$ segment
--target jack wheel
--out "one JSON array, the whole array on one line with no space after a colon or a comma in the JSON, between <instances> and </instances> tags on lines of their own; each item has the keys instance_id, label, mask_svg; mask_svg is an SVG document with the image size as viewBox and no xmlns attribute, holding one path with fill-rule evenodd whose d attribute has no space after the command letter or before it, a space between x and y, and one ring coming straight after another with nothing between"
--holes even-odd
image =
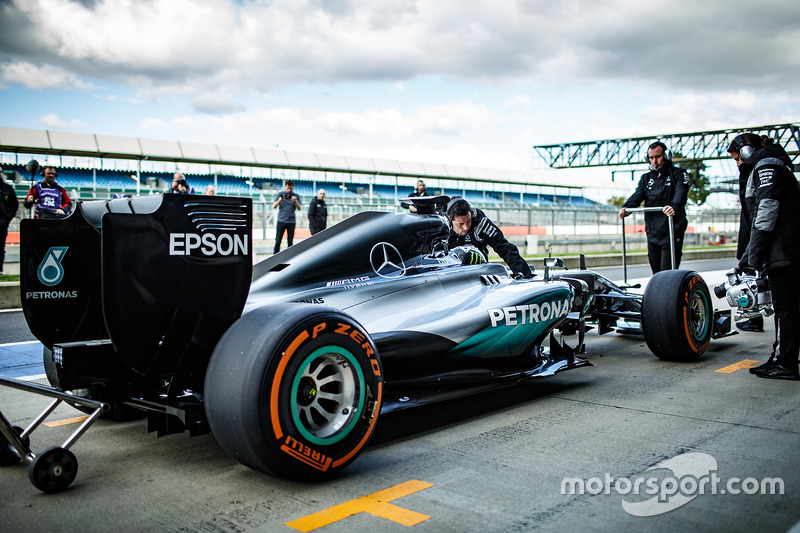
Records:
<instances>
[{"instance_id":1,"label":"jack wheel","mask_svg":"<svg viewBox=\"0 0 800 533\"><path fill-rule=\"evenodd\" d=\"M51 447L38 454L29 466L28 472L31 483L38 489L46 493L56 493L67 489L77 476L78 464L75 455L69 450L59 447Z\"/></svg>"}]
</instances>

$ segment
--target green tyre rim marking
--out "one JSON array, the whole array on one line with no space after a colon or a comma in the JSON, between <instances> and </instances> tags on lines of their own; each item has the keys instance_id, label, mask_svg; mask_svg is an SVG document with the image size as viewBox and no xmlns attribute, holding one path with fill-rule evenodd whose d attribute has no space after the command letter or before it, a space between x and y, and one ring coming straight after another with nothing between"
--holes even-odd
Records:
<instances>
[{"instance_id":1,"label":"green tyre rim marking","mask_svg":"<svg viewBox=\"0 0 800 533\"><path fill-rule=\"evenodd\" d=\"M363 373L356 359L351 352L339 346L331 345L321 347L309 354L301 363L294 377L291 390L290 407L293 423L303 438L316 445L332 445L342 440L352 431L361 415L364 406L365 394L365 382Z\"/></svg>"},{"instance_id":2,"label":"green tyre rim marking","mask_svg":"<svg viewBox=\"0 0 800 533\"><path fill-rule=\"evenodd\" d=\"M710 325L709 314L709 303L704 292L700 290L693 290L689 299L689 326L693 339L698 340L704 339L708 331Z\"/></svg>"}]
</instances>

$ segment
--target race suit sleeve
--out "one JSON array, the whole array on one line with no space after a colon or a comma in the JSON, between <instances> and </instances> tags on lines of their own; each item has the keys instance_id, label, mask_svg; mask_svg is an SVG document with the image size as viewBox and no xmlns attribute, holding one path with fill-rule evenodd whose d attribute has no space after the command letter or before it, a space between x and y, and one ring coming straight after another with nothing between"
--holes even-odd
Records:
<instances>
[{"instance_id":1,"label":"race suit sleeve","mask_svg":"<svg viewBox=\"0 0 800 533\"><path fill-rule=\"evenodd\" d=\"M527 278L533 277L529 266L520 255L517 247L509 242L504 236L502 232L488 217L483 217L476 225L474 232L477 239L486 243L506 262L511 269L513 273L518 273Z\"/></svg>"},{"instance_id":2,"label":"race suit sleeve","mask_svg":"<svg viewBox=\"0 0 800 533\"><path fill-rule=\"evenodd\" d=\"M778 219L780 204L780 189L778 181L778 173L776 167L766 166L756 170L756 189L755 204L749 245L747 251L747 261L749 265L758 270L762 270L766 262L768 252L774 236L774 232Z\"/></svg>"}]
</instances>

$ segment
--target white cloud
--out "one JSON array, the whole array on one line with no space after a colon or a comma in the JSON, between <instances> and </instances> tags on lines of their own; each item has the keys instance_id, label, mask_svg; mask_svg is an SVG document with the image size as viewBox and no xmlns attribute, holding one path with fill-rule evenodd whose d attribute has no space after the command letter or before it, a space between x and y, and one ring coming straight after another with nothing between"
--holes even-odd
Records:
<instances>
[{"instance_id":1,"label":"white cloud","mask_svg":"<svg viewBox=\"0 0 800 533\"><path fill-rule=\"evenodd\" d=\"M459 102L454 104L434 106L424 106L413 112L405 114L395 108L382 110L370 109L360 113L350 112L327 112L313 118L312 122L324 131L367 136L380 135L395 139L412 139L422 134L455 135L474 130L487 120L488 112L486 107L468 102Z\"/></svg>"},{"instance_id":2,"label":"white cloud","mask_svg":"<svg viewBox=\"0 0 800 533\"><path fill-rule=\"evenodd\" d=\"M95 96L94 105L84 105L82 117L96 132L210 143L331 151L370 150L397 158L479 163L517 168L531 165L532 145L795 121L800 115L800 36L796 0L772 0L768 10L756 5L731 6L727 0L578 3L506 0L388 0L374 3L364 0L86 0L19 0L0 3L0 91L15 88L42 90L106 88L115 95ZM57 117L73 115L53 100L44 109L55 113L46 120L60 128L71 126ZM112 107L116 100L136 104L135 110ZM119 108L129 113L126 123L114 112ZM95 123L119 131L96 131Z\"/></svg>"},{"instance_id":3,"label":"white cloud","mask_svg":"<svg viewBox=\"0 0 800 533\"><path fill-rule=\"evenodd\" d=\"M86 124L80 120L74 119L68 123L64 121L54 113L51 113L40 116L39 121L43 127L47 129L62 130L66 129L79 130L83 130L86 126Z\"/></svg>"},{"instance_id":4,"label":"white cloud","mask_svg":"<svg viewBox=\"0 0 800 533\"><path fill-rule=\"evenodd\" d=\"M661 99L652 105L642 108L640 112L643 128L651 133L673 133L712 130L773 124L792 123L800 116L800 103L795 95L785 92L776 92L766 96L747 90L713 92L688 92Z\"/></svg>"},{"instance_id":5,"label":"white cloud","mask_svg":"<svg viewBox=\"0 0 800 533\"><path fill-rule=\"evenodd\" d=\"M94 94L93 97L94 99L101 100L109 102L123 102L133 104L141 104L142 100L138 98L127 97L116 94L103 95L101 94Z\"/></svg>"},{"instance_id":6,"label":"white cloud","mask_svg":"<svg viewBox=\"0 0 800 533\"><path fill-rule=\"evenodd\" d=\"M490 117L486 107L468 102L457 102L449 105L425 106L407 114L395 108L380 109L367 109L361 112L326 111L322 112L289 108L260 109L217 116L180 116L168 121L156 118L142 119L141 126L143 131L157 135L179 128L187 135L194 129L218 129L237 136L256 138L262 138L267 131L275 131L277 136L286 133L298 135L319 134L340 136L348 138L364 138L379 137L390 140L410 141L425 135L447 135L454 136L477 129Z\"/></svg>"},{"instance_id":7,"label":"white cloud","mask_svg":"<svg viewBox=\"0 0 800 533\"><path fill-rule=\"evenodd\" d=\"M530 98L525 95L519 94L509 99L504 103L505 107L510 108L529 108L532 106L532 102Z\"/></svg>"},{"instance_id":8,"label":"white cloud","mask_svg":"<svg viewBox=\"0 0 800 533\"><path fill-rule=\"evenodd\" d=\"M211 114L220 115L244 111L245 107L244 105L235 101L231 98L225 95L213 94L199 94L191 98L191 105L199 112Z\"/></svg>"},{"instance_id":9,"label":"white cloud","mask_svg":"<svg viewBox=\"0 0 800 533\"><path fill-rule=\"evenodd\" d=\"M485 167L503 169L528 170L529 166L525 157L521 160L518 154L511 150L493 150L470 143L458 143L443 147L434 147L423 145L401 145L378 150L370 148L357 148L346 150L342 153L348 155L420 162L454 164L472 167Z\"/></svg>"},{"instance_id":10,"label":"white cloud","mask_svg":"<svg viewBox=\"0 0 800 533\"><path fill-rule=\"evenodd\" d=\"M5 88L11 85L20 85L27 88L39 90L58 89L91 89L92 85L71 72L51 65L38 65L25 61L6 61L0 65L0 88Z\"/></svg>"},{"instance_id":11,"label":"white cloud","mask_svg":"<svg viewBox=\"0 0 800 533\"><path fill-rule=\"evenodd\" d=\"M483 0L467 3L455 0L399 0L392 2L293 0L238 2L223 0L153 0L146 2L107 0L81 4L68 0L31 0L17 4L15 20L26 16L32 32L28 41L14 44L26 61L58 64L80 76L88 75L156 87L165 84L185 93L266 91L285 84L374 80L402 81L425 75L502 84L512 80L544 84L556 81L593 84L619 80L674 87L757 87L765 82L795 84L800 80L800 33L795 0L773 0L767 10L758 5L731 7L726 0L710 0L702 3L680 0L639 3L621 0L592 4L521 2L510 0Z\"/></svg>"},{"instance_id":12,"label":"white cloud","mask_svg":"<svg viewBox=\"0 0 800 533\"><path fill-rule=\"evenodd\" d=\"M475 136L474 132L484 127L490 115L486 107L466 102L458 102L450 105L429 106L407 113L394 109L369 109L362 112L314 112L291 108L261 109L221 116L205 115L183 115L167 120L156 117L142 119L135 135L149 138L269 148L278 143L283 150L316 151L357 156L446 163L474 166L489 166L521 169L529 167L529 146L521 145L505 148L477 144L465 140ZM213 130L218 134L212 142L205 134Z\"/></svg>"}]
</instances>

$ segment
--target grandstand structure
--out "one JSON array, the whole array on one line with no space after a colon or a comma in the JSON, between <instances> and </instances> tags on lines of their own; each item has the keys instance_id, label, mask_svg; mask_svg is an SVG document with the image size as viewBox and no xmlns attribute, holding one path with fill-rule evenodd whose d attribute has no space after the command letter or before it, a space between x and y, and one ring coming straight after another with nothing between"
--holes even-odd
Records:
<instances>
[{"instance_id":1,"label":"grandstand structure","mask_svg":"<svg viewBox=\"0 0 800 533\"><path fill-rule=\"evenodd\" d=\"M271 223L273 197L283 188L284 179L292 179L305 206L320 188L325 188L330 224L365 209L399 210L399 200L411 193L418 178L424 180L431 194L460 195L512 225L552 223L556 211L561 214L581 211L610 213L614 208L584 197L581 186L569 185L560 174L542 180L542 171L519 171L359 157L322 153L158 140L45 130L0 127L0 161L21 198L37 176L31 177L24 166L32 159L58 168L58 183L65 187L74 199L108 198L114 195L129 194L136 195L161 193L169 187L174 171L181 170L198 195L213 184L218 194L252 197L256 208L256 218L264 228ZM305 223L305 217L298 216L299 227Z\"/></svg>"},{"instance_id":2,"label":"grandstand structure","mask_svg":"<svg viewBox=\"0 0 800 533\"><path fill-rule=\"evenodd\" d=\"M292 179L304 209L297 216L297 240L308 235L306 209L319 188L325 188L329 226L363 210L402 211L399 200L412 192L418 179L424 180L430 194L461 195L486 212L512 243L525 247L526 253L550 252L555 253L614 249L621 230L616 208L584 196L584 186L575 185L572 175L556 170L519 171L359 157L322 153L167 141L55 131L0 127L0 160L6 181L12 183L20 199L41 175L31 176L25 165L33 159L58 169L58 183L65 187L73 199L107 199L115 196L161 194L169 188L174 172L181 171L197 194L202 194L207 185L214 185L219 195L253 198L254 239L264 241L263 249L271 249L275 226L273 200L286 179ZM739 210L692 212L689 234L694 233L696 244L706 241L705 234L737 233ZM628 243L644 242L642 221L633 220L625 232L633 232ZM9 230L18 231L20 219L31 215L22 207Z\"/></svg>"}]
</instances>

